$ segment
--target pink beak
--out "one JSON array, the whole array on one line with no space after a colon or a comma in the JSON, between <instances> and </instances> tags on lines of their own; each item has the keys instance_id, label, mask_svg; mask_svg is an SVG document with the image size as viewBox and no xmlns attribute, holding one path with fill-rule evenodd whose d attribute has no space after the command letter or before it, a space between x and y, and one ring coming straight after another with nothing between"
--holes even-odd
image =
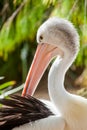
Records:
<instances>
[{"instance_id":1,"label":"pink beak","mask_svg":"<svg viewBox=\"0 0 87 130\"><path fill-rule=\"evenodd\" d=\"M22 94L22 96L31 95L33 95L40 80L43 74L52 58L58 54L59 51L61 53L60 49L58 47L48 44L42 43L44 44L39 44L36 51L34 58L34 59L30 68L25 84Z\"/></svg>"}]
</instances>

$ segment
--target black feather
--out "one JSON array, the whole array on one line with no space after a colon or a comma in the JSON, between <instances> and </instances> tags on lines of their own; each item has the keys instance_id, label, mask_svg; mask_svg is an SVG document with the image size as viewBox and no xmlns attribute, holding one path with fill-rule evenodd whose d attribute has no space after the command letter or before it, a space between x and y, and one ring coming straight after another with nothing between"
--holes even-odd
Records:
<instances>
[{"instance_id":1,"label":"black feather","mask_svg":"<svg viewBox=\"0 0 87 130\"><path fill-rule=\"evenodd\" d=\"M44 118L48 117L49 116L54 114L46 107L44 103L43 103L39 100L31 96L28 96L24 97L16 95L12 95L11 97L10 95L11 99L0 99L0 103L6 106L2 108L0 108L0 130L2 129L5 130L11 130L11 129L20 125L24 125L23 124L38 120Z\"/></svg>"}]
</instances>

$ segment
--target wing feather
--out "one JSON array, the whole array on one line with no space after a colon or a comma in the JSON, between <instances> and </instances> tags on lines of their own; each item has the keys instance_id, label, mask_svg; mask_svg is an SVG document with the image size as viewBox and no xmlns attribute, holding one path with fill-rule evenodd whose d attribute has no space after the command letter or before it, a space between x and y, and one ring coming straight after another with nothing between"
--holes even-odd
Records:
<instances>
[{"instance_id":1,"label":"wing feather","mask_svg":"<svg viewBox=\"0 0 87 130\"><path fill-rule=\"evenodd\" d=\"M3 105L5 105L5 107L0 108L0 129L9 130L10 130L15 127L18 126L22 125L26 123L32 122L40 119L47 118L49 116L53 115L53 113L48 109L44 103L37 99L31 96L28 96L24 97L16 95L12 95L11 97L10 95L10 99L0 99L0 103Z\"/></svg>"}]
</instances>

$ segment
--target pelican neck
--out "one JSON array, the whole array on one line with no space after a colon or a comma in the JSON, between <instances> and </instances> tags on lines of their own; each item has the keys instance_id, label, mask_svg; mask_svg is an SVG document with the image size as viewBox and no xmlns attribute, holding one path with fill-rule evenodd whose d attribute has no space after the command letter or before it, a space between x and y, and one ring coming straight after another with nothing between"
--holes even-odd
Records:
<instances>
[{"instance_id":1,"label":"pelican neck","mask_svg":"<svg viewBox=\"0 0 87 130\"><path fill-rule=\"evenodd\" d=\"M61 60L58 56L51 67L50 72L49 70L48 81L48 87L50 99L55 105L58 109L60 108L61 110L64 106L65 104L65 107L68 99L69 101L69 98L70 94L65 90L64 83L65 75L67 70L68 70L72 63L74 59L74 56L70 56L70 54L66 56L62 59Z\"/></svg>"}]
</instances>

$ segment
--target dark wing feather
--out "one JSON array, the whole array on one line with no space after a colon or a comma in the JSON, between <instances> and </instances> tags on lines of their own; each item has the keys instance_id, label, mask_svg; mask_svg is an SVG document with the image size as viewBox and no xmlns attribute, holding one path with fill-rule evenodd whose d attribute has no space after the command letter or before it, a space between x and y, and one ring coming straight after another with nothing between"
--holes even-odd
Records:
<instances>
[{"instance_id":1,"label":"dark wing feather","mask_svg":"<svg viewBox=\"0 0 87 130\"><path fill-rule=\"evenodd\" d=\"M0 108L0 130L2 129L5 130L10 130L15 127L21 125L25 123L31 122L39 119L45 118L51 115L53 115L53 113L46 107L44 103L43 103L39 100L31 96L28 96L24 97L16 95L12 95L11 98L12 99L0 99L0 103L6 106L2 108Z\"/></svg>"}]
</instances>

